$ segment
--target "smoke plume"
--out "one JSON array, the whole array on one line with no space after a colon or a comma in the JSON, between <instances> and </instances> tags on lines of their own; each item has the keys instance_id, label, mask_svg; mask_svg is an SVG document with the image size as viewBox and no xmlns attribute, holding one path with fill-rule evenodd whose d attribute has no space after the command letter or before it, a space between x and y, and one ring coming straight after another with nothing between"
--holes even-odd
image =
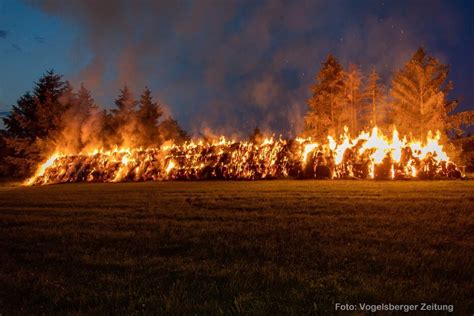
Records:
<instances>
[{"instance_id":1,"label":"smoke plume","mask_svg":"<svg viewBox=\"0 0 474 316\"><path fill-rule=\"evenodd\" d=\"M74 1L44 0L30 3L45 12L78 26L82 31L73 54L82 54L86 64L77 74L73 82L82 82L93 91L99 102L109 104L122 85L126 83L137 93L147 84L163 103L170 105L173 116L195 135L211 131L232 135L245 135L257 125L261 130L294 135L303 127L302 118L305 113L309 87L322 61L330 51L347 66L350 61L361 65L362 69L368 71L373 64L387 82L390 78L391 71L400 65L421 45L427 46L434 55L446 59L437 45L440 40L450 44L458 42L457 32L464 22L458 20L447 2L435 1L412 1L400 6L394 2L370 1L362 7L358 1L180 1L78 0ZM430 28L419 20L423 17L431 17Z\"/></svg>"}]
</instances>

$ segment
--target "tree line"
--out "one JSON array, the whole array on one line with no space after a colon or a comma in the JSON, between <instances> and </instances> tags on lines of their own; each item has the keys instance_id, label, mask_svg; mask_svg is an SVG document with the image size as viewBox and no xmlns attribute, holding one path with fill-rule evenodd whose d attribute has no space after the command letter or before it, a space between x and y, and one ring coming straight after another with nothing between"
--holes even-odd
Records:
<instances>
[{"instance_id":1,"label":"tree line","mask_svg":"<svg viewBox=\"0 0 474 316\"><path fill-rule=\"evenodd\" d=\"M449 67L443 64L437 59L428 55L423 48L419 48L403 67L394 73L389 87L384 86L374 67L365 78L357 65L350 64L346 71L341 64L333 55L329 55L323 63L314 83L311 87L311 95L307 102L308 111L305 117L305 134L321 140L330 134L338 135L343 132L344 125L348 127L353 135L376 125L383 129L395 126L400 132L420 137L430 130L439 129L445 137L459 135L463 132L461 127L472 125L474 121L474 111L455 112L458 100L448 100L448 94L453 88L452 82L448 81Z\"/></svg>"},{"instance_id":2,"label":"tree line","mask_svg":"<svg viewBox=\"0 0 474 316\"><path fill-rule=\"evenodd\" d=\"M140 147L159 147L166 141L171 140L177 144L189 139L187 132L180 127L176 120L170 117L164 117L162 105L153 100L150 89L145 88L137 101L132 92L126 85L121 89L119 95L115 101L115 107L109 111L101 108L95 103L89 90L82 84L76 91L68 81L66 81L52 70L45 73L36 83L32 92L27 92L19 98L7 117L3 119L5 129L0 131L0 174L12 176L26 176L31 175L38 163L46 158L51 151L58 147L67 152L77 153L83 150L93 149L99 146L108 149L117 146Z\"/></svg>"},{"instance_id":3,"label":"tree line","mask_svg":"<svg viewBox=\"0 0 474 316\"><path fill-rule=\"evenodd\" d=\"M122 88L111 110L101 109L95 102L89 90L82 85L77 89L53 71L48 71L35 84L32 92L27 92L19 98L4 121L5 129L0 130L0 175L29 176L40 161L57 148L72 153L99 148L109 149L115 146L138 147L159 147L165 142L171 140L176 144L188 140L189 136L172 117L164 117L162 105L153 99L149 89L145 88L137 101L127 85ZM471 125L474 120L474 111L456 112L458 101L448 99L448 94L452 89L452 83L448 80L449 68L420 48L393 76L389 87L384 86L374 67L365 77L357 65L350 64L347 71L332 54L323 63L314 83L310 89L311 95L307 101L308 109L305 119L304 135L317 140L324 139L329 135L340 135L348 127L353 135L376 125L388 131L393 125L402 133L422 137L429 130L439 129L445 137L460 135L462 131L461 127ZM263 136L257 127L249 139L254 142L262 142Z\"/></svg>"}]
</instances>

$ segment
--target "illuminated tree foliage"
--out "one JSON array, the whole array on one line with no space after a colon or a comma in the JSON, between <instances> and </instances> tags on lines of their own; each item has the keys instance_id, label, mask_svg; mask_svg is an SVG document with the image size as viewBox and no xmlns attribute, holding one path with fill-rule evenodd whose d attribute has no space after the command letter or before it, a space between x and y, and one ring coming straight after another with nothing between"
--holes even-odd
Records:
<instances>
[{"instance_id":1,"label":"illuminated tree foliage","mask_svg":"<svg viewBox=\"0 0 474 316\"><path fill-rule=\"evenodd\" d=\"M112 110L111 120L112 130L119 137L115 140L115 144L127 147L159 147L164 141L174 141L179 143L189 139L188 135L179 125L175 119L168 118L160 122L163 112L162 106L153 101L151 92L147 87L143 92L138 103L131 92L126 85L120 92L119 96L115 102L117 108Z\"/></svg>"},{"instance_id":2,"label":"illuminated tree foliage","mask_svg":"<svg viewBox=\"0 0 474 316\"><path fill-rule=\"evenodd\" d=\"M380 80L381 80L379 76L374 66L368 77L364 93L364 99L365 103L363 111L363 118L362 120L365 126L383 126L387 123L386 120L386 114L383 108L384 104L384 88Z\"/></svg>"},{"instance_id":3,"label":"illuminated tree foliage","mask_svg":"<svg viewBox=\"0 0 474 316\"><path fill-rule=\"evenodd\" d=\"M74 106L76 113L80 115L82 119L83 119L100 111L99 107L95 104L94 100L91 95L91 93L82 83L79 90L77 93L77 101Z\"/></svg>"},{"instance_id":4,"label":"illuminated tree foliage","mask_svg":"<svg viewBox=\"0 0 474 316\"><path fill-rule=\"evenodd\" d=\"M134 98L132 91L125 85L120 91L120 95L115 101L116 108L111 111L115 119L119 125L125 122L135 113L138 102Z\"/></svg>"},{"instance_id":5,"label":"illuminated tree foliage","mask_svg":"<svg viewBox=\"0 0 474 316\"><path fill-rule=\"evenodd\" d=\"M345 102L344 93L345 86L344 81L344 73L342 65L336 59L333 55L329 55L326 61L322 64L322 68L316 78L316 82L311 88L311 97L307 102L309 109L305 119L305 133L309 136L315 137L317 139L325 138L330 133L337 133L342 130L341 121L341 115L343 111Z\"/></svg>"},{"instance_id":6,"label":"illuminated tree foliage","mask_svg":"<svg viewBox=\"0 0 474 316\"><path fill-rule=\"evenodd\" d=\"M343 126L347 126L353 134L376 125L385 129L394 124L400 132L417 136L425 135L430 130L441 130L445 136L462 135L462 127L472 125L474 121L474 111L456 112L458 100L449 100L447 96L452 89L452 84L448 79L449 67L427 54L421 47L405 65L402 69L396 71L392 79L389 96L385 94L385 90L380 78L374 67L368 76L364 87L362 87L363 75L356 65L350 64L346 72L334 56L330 55L322 65L321 69L316 78L316 82L311 87L311 96L307 102L309 108L305 118L305 135L314 137L318 139L324 138L329 134L338 134L342 132Z\"/></svg>"},{"instance_id":7,"label":"illuminated tree foliage","mask_svg":"<svg viewBox=\"0 0 474 316\"><path fill-rule=\"evenodd\" d=\"M153 100L151 91L146 87L137 102L128 86L124 86L115 102L115 108L110 111L100 109L95 103L90 92L83 86L76 92L70 84L53 71L48 71L36 82L32 92L27 92L19 98L9 114L4 120L5 130L0 131L0 172L21 175L30 175L33 168L59 147L64 151L77 152L83 150L100 148L109 149L116 146L127 147L158 147L167 141L181 143L189 139L188 135L172 117L163 119L163 108L160 103ZM445 136L459 136L462 132L462 127L471 125L474 121L474 111L456 112L458 101L447 99L453 85L448 79L449 68L420 48L404 66L394 74L391 82L390 93L386 95L377 72L373 68L363 87L363 75L357 66L350 64L346 72L333 55L329 55L323 63L314 83L311 87L311 96L307 101L308 111L305 117L305 135L317 140L325 139L329 135L336 136L343 132L343 127L348 126L353 134L376 125L383 128L393 123L401 133L422 136L429 130L441 130ZM250 140L257 143L262 139L260 131L256 129Z\"/></svg>"},{"instance_id":8,"label":"illuminated tree foliage","mask_svg":"<svg viewBox=\"0 0 474 316\"><path fill-rule=\"evenodd\" d=\"M185 130L181 128L177 121L171 118L168 118L162 121L158 127L160 135L164 141L172 141L177 144L181 144L184 142L189 140L190 138L188 134Z\"/></svg>"},{"instance_id":9,"label":"illuminated tree foliage","mask_svg":"<svg viewBox=\"0 0 474 316\"><path fill-rule=\"evenodd\" d=\"M70 108L63 114L61 125L61 133L60 142L63 149L73 152L76 152L89 145L97 144L101 142L101 133L97 133L98 127L102 127L105 116L105 111L101 111L94 101L89 90L82 84L76 94L72 91L68 91Z\"/></svg>"},{"instance_id":10,"label":"illuminated tree foliage","mask_svg":"<svg viewBox=\"0 0 474 316\"><path fill-rule=\"evenodd\" d=\"M6 129L3 137L6 145L9 149L9 155L4 158L6 162L15 173L19 175L29 174L39 161L41 161L48 152L44 150L57 140L61 130L63 115L70 108L71 92L71 87L67 81L63 81L61 76L50 70L36 83L32 94L28 92L21 97L13 107L9 115L3 119Z\"/></svg>"},{"instance_id":11,"label":"illuminated tree foliage","mask_svg":"<svg viewBox=\"0 0 474 316\"><path fill-rule=\"evenodd\" d=\"M137 112L137 117L138 123L140 127L139 132L141 135L141 146L146 147L155 146L159 146L161 143L158 127L159 121L163 114L162 106L156 102L154 102L150 91L147 86L143 92L140 99L139 104L139 108Z\"/></svg>"},{"instance_id":12,"label":"illuminated tree foliage","mask_svg":"<svg viewBox=\"0 0 474 316\"><path fill-rule=\"evenodd\" d=\"M4 119L5 129L0 132L0 174L8 175L29 176L35 167L56 149L69 153L77 153L83 150L102 148L107 149L117 146L143 147L160 146L166 139L181 142L189 138L186 132L171 118L159 122L163 112L162 107L158 103L153 101L150 90L146 87L138 103L133 97L133 92L127 87L123 88L115 102L116 108L108 112L99 108L95 103L90 92L83 85L76 93L67 81L63 81L61 76L49 71L36 83L33 93L26 92L17 102L8 116Z\"/></svg>"},{"instance_id":13,"label":"illuminated tree foliage","mask_svg":"<svg viewBox=\"0 0 474 316\"><path fill-rule=\"evenodd\" d=\"M119 97L115 100L115 108L111 110L111 123L112 129L115 133L115 137L113 143L120 144L127 146L132 146L138 142L138 127L136 117L136 112L138 103L135 99L131 90L125 85L120 91Z\"/></svg>"},{"instance_id":14,"label":"illuminated tree foliage","mask_svg":"<svg viewBox=\"0 0 474 316\"><path fill-rule=\"evenodd\" d=\"M3 175L13 174L13 166L5 160L10 156L14 153L7 147L6 140L6 131L4 130L0 130L0 176Z\"/></svg>"},{"instance_id":15,"label":"illuminated tree foliage","mask_svg":"<svg viewBox=\"0 0 474 316\"><path fill-rule=\"evenodd\" d=\"M362 75L358 67L354 64L350 64L348 70L345 74L345 79L344 83L345 89L345 95L346 107L344 112L343 110L343 116L342 121L344 125L348 126L353 133L360 131L359 124L359 115L361 111L363 104L363 95L361 89Z\"/></svg>"},{"instance_id":16,"label":"illuminated tree foliage","mask_svg":"<svg viewBox=\"0 0 474 316\"><path fill-rule=\"evenodd\" d=\"M458 104L458 100L448 100L447 95L452 89L452 82L447 81L449 71L449 67L443 64L435 58L428 55L423 48L420 48L404 66L404 67L395 73L392 82L391 96L393 100L394 124L403 132L410 132L420 135L435 128L442 130L448 135L452 132L461 133L461 125L470 125L473 121L473 116L472 111L457 113L453 113Z\"/></svg>"}]
</instances>

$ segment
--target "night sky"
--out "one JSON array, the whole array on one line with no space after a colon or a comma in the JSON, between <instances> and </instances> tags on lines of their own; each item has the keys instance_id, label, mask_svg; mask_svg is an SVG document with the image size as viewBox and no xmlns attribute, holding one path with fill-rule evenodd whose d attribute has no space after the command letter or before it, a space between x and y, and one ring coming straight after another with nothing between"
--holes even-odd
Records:
<instances>
[{"instance_id":1,"label":"night sky","mask_svg":"<svg viewBox=\"0 0 474 316\"><path fill-rule=\"evenodd\" d=\"M346 67L350 61L359 64L363 70L369 70L373 64L388 83L392 69L401 66L420 45L452 67L450 77L456 87L451 97L462 98L460 109L474 109L473 73L474 69L474 43L473 39L474 1L276 1L125 1L69 0L24 1L0 0L0 111L7 111L19 96L32 87L33 83L47 70L53 68L76 86L82 82L89 88L100 105L110 108L121 86L126 83L138 94L146 85L181 124L195 135L208 132L245 135L257 125L263 130L292 135L302 129L309 87L327 53L334 53Z\"/></svg>"}]
</instances>

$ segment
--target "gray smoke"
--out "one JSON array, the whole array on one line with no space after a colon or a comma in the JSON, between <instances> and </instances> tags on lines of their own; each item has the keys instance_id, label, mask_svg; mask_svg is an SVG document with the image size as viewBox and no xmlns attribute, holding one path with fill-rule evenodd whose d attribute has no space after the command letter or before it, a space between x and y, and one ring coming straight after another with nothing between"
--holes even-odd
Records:
<instances>
[{"instance_id":1,"label":"gray smoke","mask_svg":"<svg viewBox=\"0 0 474 316\"><path fill-rule=\"evenodd\" d=\"M457 20L448 2L434 1L407 1L400 5L395 2L371 1L281 1L275 0L253 1L203 1L57 0L31 1L36 7L47 13L79 26L81 34L72 50L76 60L85 62L86 66L73 78L73 82L82 82L94 92L94 96L102 103L109 104L125 82L138 94L146 84L150 87L157 98L169 106L173 115L194 134L202 134L206 131L217 133L245 135L258 125L262 131L292 134L299 132L303 126L303 116L306 110L305 102L309 95L308 90L321 63L328 53L333 53L347 66L350 61L359 64L366 71L374 64L385 80L389 79L392 68L400 66L420 45L424 45L436 56L446 59L432 44L436 39L451 43L459 40L456 35L463 22ZM430 18L430 28L419 20L423 18Z\"/></svg>"}]
</instances>

